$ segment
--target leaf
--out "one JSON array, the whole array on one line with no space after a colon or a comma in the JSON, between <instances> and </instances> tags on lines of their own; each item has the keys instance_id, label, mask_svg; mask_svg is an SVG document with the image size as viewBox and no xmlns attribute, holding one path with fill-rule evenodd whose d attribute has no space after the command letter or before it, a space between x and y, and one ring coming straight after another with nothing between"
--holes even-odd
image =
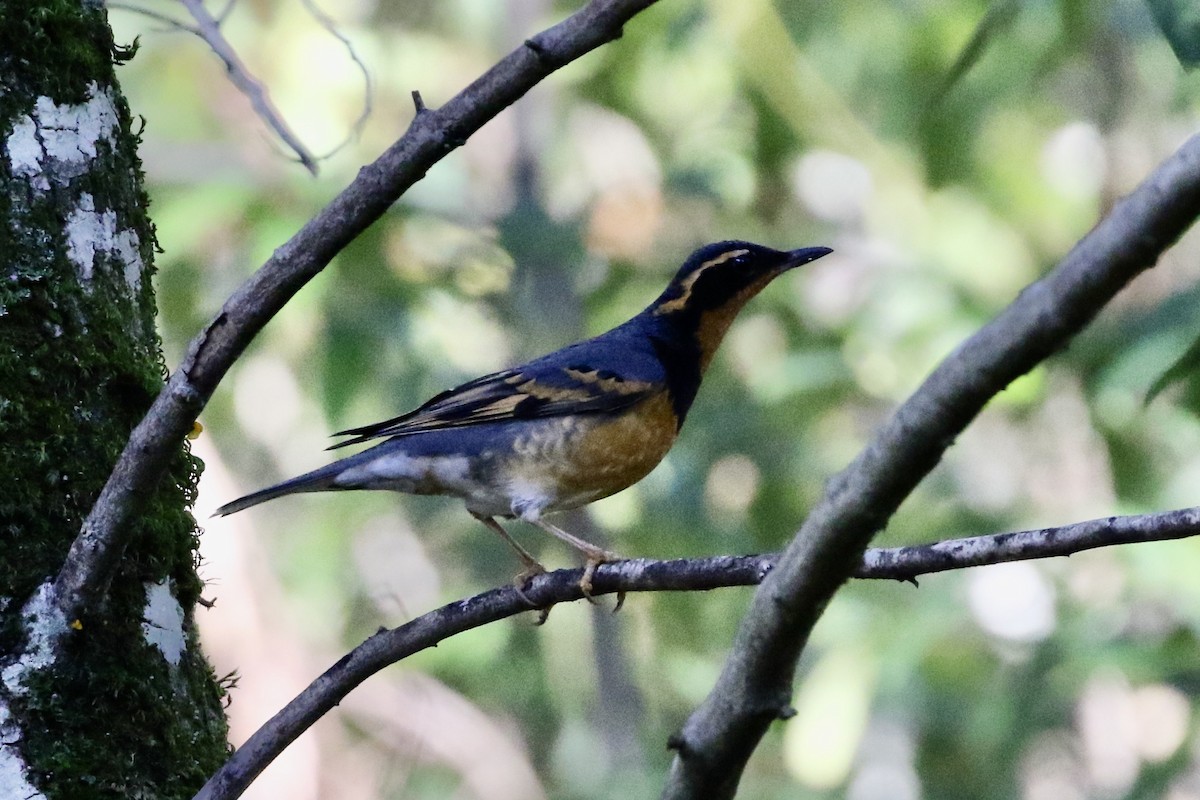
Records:
<instances>
[{"instance_id":1,"label":"leaf","mask_svg":"<svg viewBox=\"0 0 1200 800\"><path fill-rule=\"evenodd\" d=\"M1163 390L1176 383L1191 377L1200 370L1200 337L1189 346L1186 352L1169 367L1163 374L1158 377L1147 392L1144 404L1149 405Z\"/></svg>"},{"instance_id":2,"label":"leaf","mask_svg":"<svg viewBox=\"0 0 1200 800\"><path fill-rule=\"evenodd\" d=\"M960 52L938 88L933 94L929 103L930 108L937 107L950 92L980 60L991 43L1011 30L1017 19L1020 6L1016 0L1001 0L990 6L983 18L976 27L970 39Z\"/></svg>"},{"instance_id":3,"label":"leaf","mask_svg":"<svg viewBox=\"0 0 1200 800\"><path fill-rule=\"evenodd\" d=\"M1147 0L1151 13L1176 56L1184 67L1190 69L1200 64L1200 6L1191 0Z\"/></svg>"}]
</instances>

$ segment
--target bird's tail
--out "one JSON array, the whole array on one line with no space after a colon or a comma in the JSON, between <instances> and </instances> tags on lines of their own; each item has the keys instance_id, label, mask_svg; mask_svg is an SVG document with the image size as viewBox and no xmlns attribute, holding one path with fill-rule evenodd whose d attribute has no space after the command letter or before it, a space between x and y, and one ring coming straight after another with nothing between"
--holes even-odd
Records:
<instances>
[{"instance_id":1,"label":"bird's tail","mask_svg":"<svg viewBox=\"0 0 1200 800\"><path fill-rule=\"evenodd\" d=\"M225 516L288 494L323 491L338 488L334 485L337 477L347 466L343 460L247 495L222 506L214 512L214 516Z\"/></svg>"}]
</instances>

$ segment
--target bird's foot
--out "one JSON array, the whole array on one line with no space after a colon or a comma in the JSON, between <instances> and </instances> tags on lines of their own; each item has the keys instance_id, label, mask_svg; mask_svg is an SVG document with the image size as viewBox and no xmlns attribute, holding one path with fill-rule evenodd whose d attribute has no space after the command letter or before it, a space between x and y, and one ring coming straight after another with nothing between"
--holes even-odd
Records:
<instances>
[{"instance_id":1,"label":"bird's foot","mask_svg":"<svg viewBox=\"0 0 1200 800\"><path fill-rule=\"evenodd\" d=\"M613 552L593 547L583 551L586 557L584 573L579 583L581 591L588 602L594 605L600 604L592 595L593 584L592 580L596 570L601 564L614 561L621 560L621 556ZM626 593L620 590L617 594L617 601L612 613L615 613L620 610L624 603Z\"/></svg>"},{"instance_id":2,"label":"bird's foot","mask_svg":"<svg viewBox=\"0 0 1200 800\"><path fill-rule=\"evenodd\" d=\"M549 606L540 607L526 595L524 590L532 579L547 572L544 566L532 558L526 565L522 572L515 576L513 583L514 588L519 597L533 610L537 610L537 618L533 625L540 626L545 624L554 605L552 602Z\"/></svg>"},{"instance_id":3,"label":"bird's foot","mask_svg":"<svg viewBox=\"0 0 1200 800\"><path fill-rule=\"evenodd\" d=\"M621 555L598 547L542 519L528 519L528 521L565 542L580 552L585 558L585 570L578 585L583 595L591 604L598 604L592 595L592 580L598 566L603 563L621 560ZM619 592L614 612L620 609L624 601L624 592Z\"/></svg>"},{"instance_id":4,"label":"bird's foot","mask_svg":"<svg viewBox=\"0 0 1200 800\"><path fill-rule=\"evenodd\" d=\"M531 579L547 571L544 566L506 532L493 518L472 513L473 516L498 535L512 547L525 568L514 578L513 585L515 590L519 597L532 609L536 609L540 612L536 624L540 625L544 624L553 605L541 608L528 597L524 591Z\"/></svg>"},{"instance_id":5,"label":"bird's foot","mask_svg":"<svg viewBox=\"0 0 1200 800\"><path fill-rule=\"evenodd\" d=\"M593 588L593 579L595 572L599 565L620 558L614 553L597 548L592 548L582 551L586 557L584 572L579 582L579 586L585 598L590 602L596 602L591 593Z\"/></svg>"},{"instance_id":6,"label":"bird's foot","mask_svg":"<svg viewBox=\"0 0 1200 800\"><path fill-rule=\"evenodd\" d=\"M536 577L547 572L544 566L532 559L525 563L525 568L514 577L512 585L520 598L533 609L539 607L525 594L525 590L531 580Z\"/></svg>"}]
</instances>

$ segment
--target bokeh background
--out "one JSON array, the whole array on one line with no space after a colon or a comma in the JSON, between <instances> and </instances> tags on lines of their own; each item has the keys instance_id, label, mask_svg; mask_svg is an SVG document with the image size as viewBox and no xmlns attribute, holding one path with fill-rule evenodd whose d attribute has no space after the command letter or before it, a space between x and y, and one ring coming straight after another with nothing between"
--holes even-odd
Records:
<instances>
[{"instance_id":1,"label":"bokeh background","mask_svg":"<svg viewBox=\"0 0 1200 800\"><path fill-rule=\"evenodd\" d=\"M453 153L291 302L256 340L206 409L196 450L207 464L197 516L245 492L326 463L327 433L399 414L446 387L617 324L649 303L693 246L732 237L783 247L829 244L837 253L774 283L744 311L711 370L677 448L645 482L563 522L627 555L665 558L779 549L823 488L939 359L1057 261L1114 202L1197 127L1200 79L1184 71L1142 1L664 0L631 22L622 39L562 70ZM934 576L909 584L853 582L833 601L800 665L793 720L775 726L748 768L741 798L949 798L1200 798L1200 544L1184 540ZM341 43L295 0L245 0L229 8L224 30L302 140L327 157L316 180L288 158L200 40L111 3L118 38L142 47L120 76L134 112L146 117L143 152L161 247L157 292L169 365L230 292L410 122L414 88L436 107L523 40L578 6L541 0L356 0L328 9L371 75L371 116L352 134L364 104L364 77ZM464 634L374 677L293 746L252 789L253 798L621 798L657 796L670 756L664 742L712 686L751 591L730 591L632 596L619 616L582 604L558 607L542 629L529 616ZM1146 391L1200 332L1200 240L1190 235L1075 343L993 402L880 536L878 544L912 543L1196 504L1200 477L1199 393L1185 382L1146 404ZM364 493L293 497L205 525L203 574L216 607L198 612L209 654L228 684L235 744L370 632L511 579L518 566L505 547L450 500ZM511 530L549 566L572 565L574 556L539 532L514 524Z\"/></svg>"}]
</instances>

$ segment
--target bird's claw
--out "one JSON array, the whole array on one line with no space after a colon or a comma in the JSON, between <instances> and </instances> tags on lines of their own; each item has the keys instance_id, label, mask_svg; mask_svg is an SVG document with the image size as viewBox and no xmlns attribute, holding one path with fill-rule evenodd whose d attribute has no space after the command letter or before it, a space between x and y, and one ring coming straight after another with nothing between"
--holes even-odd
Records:
<instances>
[{"instance_id":1,"label":"bird's claw","mask_svg":"<svg viewBox=\"0 0 1200 800\"><path fill-rule=\"evenodd\" d=\"M597 569L601 564L622 559L619 555L610 551L597 549L592 552L588 552L583 575L579 583L580 590L587 601L595 606L600 604L592 594L593 585L592 580ZM618 592L617 602L612 613L618 612L624 603L625 592Z\"/></svg>"},{"instance_id":2,"label":"bird's claw","mask_svg":"<svg viewBox=\"0 0 1200 800\"><path fill-rule=\"evenodd\" d=\"M542 608L525 594L525 589L533 578L546 573L546 569L539 562L531 560L521 572L514 577L512 584L515 592L522 601L532 609L539 611L539 618L535 624L540 625L544 624L553 605Z\"/></svg>"},{"instance_id":3,"label":"bird's claw","mask_svg":"<svg viewBox=\"0 0 1200 800\"><path fill-rule=\"evenodd\" d=\"M615 614L620 611L624 604L626 596L626 591L618 591L617 595L617 599L613 609L611 613Z\"/></svg>"}]
</instances>

